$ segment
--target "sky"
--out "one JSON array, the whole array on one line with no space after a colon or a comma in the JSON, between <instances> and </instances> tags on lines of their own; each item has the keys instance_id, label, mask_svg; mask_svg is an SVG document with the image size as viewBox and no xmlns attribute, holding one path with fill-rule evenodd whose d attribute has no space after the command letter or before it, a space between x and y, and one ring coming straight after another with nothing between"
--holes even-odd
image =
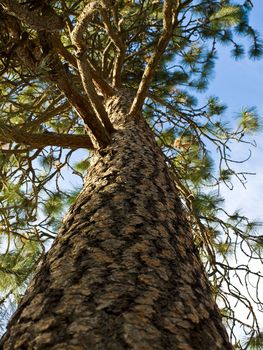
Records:
<instances>
[{"instance_id":1,"label":"sky","mask_svg":"<svg viewBox=\"0 0 263 350\"><path fill-rule=\"evenodd\" d=\"M227 116L233 120L238 112L244 107L251 106L256 106L259 115L263 124L263 59L255 61L247 59L236 61L231 57L229 48L225 47L218 48L219 59L216 63L216 68L214 77L210 84L206 95L217 95L222 102L228 106L227 112ZM250 147L252 154L251 158L246 162L239 165L238 169L247 172L251 172L256 174L247 177L246 189L238 181L234 182L234 189L230 190L226 187L221 186L221 194L225 199L225 208L227 212L231 213L238 209L248 218L263 222L263 202L262 198L263 194L263 126L261 131L251 137L256 141L257 147ZM260 32L263 40L263 0L253 0L254 8L250 16L250 23L252 27ZM242 159L248 154L248 150L237 144L232 147L232 155L234 159ZM237 312L241 318L245 318L244 310L241 309ZM262 265L257 265L256 269L262 271ZM257 316L262 320L262 313ZM263 235L263 226L261 234ZM243 333L240 333L241 338Z\"/></svg>"},{"instance_id":2,"label":"sky","mask_svg":"<svg viewBox=\"0 0 263 350\"><path fill-rule=\"evenodd\" d=\"M236 114L244 107L251 106L256 106L263 124L263 59L254 61L247 58L236 61L230 56L230 48L226 47L222 47L218 49L219 58L216 64L216 69L214 77L209 86L207 95L215 95L219 97L221 101L228 106L227 114L234 119ZM242 212L249 217L261 220L263 221L263 203L262 199L263 191L263 127L260 133L251 137L256 140L257 148L251 147L252 155L249 161L240 165L239 169L244 171L256 173L256 175L248 176L247 180L246 189L237 181L233 190L231 191L227 188L222 187L221 192L226 200L225 206L230 212L242 208ZM250 16L250 24L261 33L263 39L263 0L253 0L254 8ZM239 145L234 145L232 149L233 158L241 159L249 153Z\"/></svg>"}]
</instances>

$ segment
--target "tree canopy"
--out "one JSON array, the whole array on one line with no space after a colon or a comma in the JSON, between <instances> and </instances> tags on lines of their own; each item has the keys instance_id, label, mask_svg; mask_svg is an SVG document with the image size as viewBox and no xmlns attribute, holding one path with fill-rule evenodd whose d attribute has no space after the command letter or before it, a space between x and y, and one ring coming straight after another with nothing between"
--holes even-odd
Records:
<instances>
[{"instance_id":1,"label":"tree canopy","mask_svg":"<svg viewBox=\"0 0 263 350\"><path fill-rule=\"evenodd\" d=\"M249 15L253 8L252 1L212 0L116 0L88 1L74 0L28 1L0 0L0 179L1 252L0 257L0 310L3 315L18 303L34 270L56 234L66 208L72 203L80 188L73 186L67 178L76 176L83 180L89 166L89 151L101 150L109 143L113 129L103 104L103 98L110 96L120 89L131 89L135 97L130 110L131 116L142 111L165 155L193 228L195 240L209 277L214 295L236 348L262 345L262 333L259 327L256 309L263 309L259 290L262 274L253 268L253 262L262 263L262 238L258 230L260 223L253 222L239 212L229 213L225 211L220 193L221 186L232 187L232 179L236 177L243 184L246 180L247 173L237 172L234 164L244 162L231 157L232 142L254 145L250 136L260 128L260 120L254 107L241 110L236 130L231 130L224 117L225 107L215 95L198 101L199 93L205 91L211 79L220 44L228 45L235 60L248 54L251 59L261 58L263 47L258 32L249 25ZM233 304L245 307L247 319L238 319ZM241 326L248 337L244 342L236 338L236 328Z\"/></svg>"}]
</instances>

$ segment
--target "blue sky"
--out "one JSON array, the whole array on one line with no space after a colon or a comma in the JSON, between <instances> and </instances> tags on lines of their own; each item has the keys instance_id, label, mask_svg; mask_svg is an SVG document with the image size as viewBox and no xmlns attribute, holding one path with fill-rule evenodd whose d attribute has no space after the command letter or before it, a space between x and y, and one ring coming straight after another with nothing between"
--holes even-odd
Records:
<instances>
[{"instance_id":1,"label":"blue sky","mask_svg":"<svg viewBox=\"0 0 263 350\"><path fill-rule=\"evenodd\" d=\"M226 47L222 47L218 49L219 58L216 64L216 69L214 78L210 84L206 95L217 95L228 107L226 115L234 121L236 115L243 107L252 106L256 106L263 125L263 59L254 61L247 58L237 61L232 58L230 54L230 49ZM263 126L262 129L257 135L251 137L256 140L257 146L256 148L251 147L252 153L251 158L245 163L239 165L238 169L244 171L257 173L256 175L248 176L245 189L237 180L234 184L235 186L232 191L225 187L221 187L221 194L225 199L225 209L230 213L237 209L241 209L243 214L252 219L263 222L263 203L262 199L263 195ZM250 16L250 24L261 33L262 40L263 38L263 0L253 0L254 8ZM237 144L232 146L232 152L233 158L241 159L247 155L247 148ZM241 319L246 318L247 314L247 310L239 307L235 310ZM254 270L262 270L262 266L253 264ZM262 313L257 316L262 320ZM244 336L241 331L240 336Z\"/></svg>"},{"instance_id":2,"label":"blue sky","mask_svg":"<svg viewBox=\"0 0 263 350\"><path fill-rule=\"evenodd\" d=\"M247 58L236 61L230 56L230 48L226 47L222 47L218 49L219 58L216 64L216 70L214 78L210 84L207 95L216 95L228 106L227 115L234 119L236 114L244 107L249 106L256 106L263 125L263 59L256 61L250 60ZM248 181L245 189L236 181L234 191L222 187L222 193L226 200L226 208L231 212L238 208L243 208L243 213L251 218L255 218L263 221L263 203L262 199L263 191L263 127L261 132L253 136L257 144L257 148L251 148L252 152L252 156L249 161L240 165L239 169L244 171L255 172L256 175L248 177ZM250 16L250 24L261 33L263 40L263 0L253 0L254 8ZM241 159L248 154L244 148L236 144L232 148L233 158Z\"/></svg>"}]
</instances>

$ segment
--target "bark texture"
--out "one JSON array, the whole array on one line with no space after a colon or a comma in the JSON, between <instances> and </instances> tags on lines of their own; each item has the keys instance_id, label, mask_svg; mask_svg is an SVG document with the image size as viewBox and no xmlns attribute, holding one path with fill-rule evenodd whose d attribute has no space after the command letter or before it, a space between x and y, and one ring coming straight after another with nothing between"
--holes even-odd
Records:
<instances>
[{"instance_id":1,"label":"bark texture","mask_svg":"<svg viewBox=\"0 0 263 350\"><path fill-rule=\"evenodd\" d=\"M9 325L8 330L2 341L0 348L6 350L39 349L58 350L62 349L79 350L83 349L114 350L128 349L145 350L152 349L201 350L226 350L231 348L217 308L211 296L208 283L199 257L193 243L192 235L175 187L169 175L169 170L149 128L141 117L128 117L128 110L131 102L127 93L108 100L106 106L116 131L111 145L94 156L94 161L86 180L86 185L66 217L56 240L31 284L27 293Z\"/></svg>"}]
</instances>

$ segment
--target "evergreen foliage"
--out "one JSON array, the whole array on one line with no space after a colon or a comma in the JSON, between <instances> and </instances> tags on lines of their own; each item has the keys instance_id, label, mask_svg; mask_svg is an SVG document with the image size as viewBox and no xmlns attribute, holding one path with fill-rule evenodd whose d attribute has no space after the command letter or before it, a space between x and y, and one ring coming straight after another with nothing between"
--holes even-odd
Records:
<instances>
[{"instance_id":1,"label":"evergreen foliage","mask_svg":"<svg viewBox=\"0 0 263 350\"><path fill-rule=\"evenodd\" d=\"M164 17L163 9L165 1L144 0L124 1L101 1L109 6L108 15L103 9L91 15L81 39L89 51L83 53L76 45L72 32L79 15L85 11L88 2L75 0L59 0L39 2L35 1L12 1L26 14L24 20L11 9L10 1L1 0L0 5L0 111L0 216L1 220L0 281L0 312L4 319L10 303L17 303L37 265L50 243L56 235L63 214L73 202L79 190L63 179L69 176L78 176L82 181L89 166L89 156L78 150L82 146L62 143L65 135L86 135L86 127L92 128L83 117L81 101L86 94L86 87L79 66L83 56L88 64L96 90L106 92L123 86L136 92L140 85L141 78L158 45ZM236 142L254 146L249 136L260 129L261 124L255 108L249 107L241 110L236 130L232 130L225 121L226 106L215 96L210 97L202 106L195 94L206 90L211 79L220 43L228 46L234 58L238 59L246 55L253 59L261 58L263 49L259 34L249 25L249 14L253 6L251 1L213 0L171 1L176 16L168 43L152 74L152 78L143 100L143 113L154 132L158 143L164 152L192 224L196 242L212 284L214 295L219 304L233 342L237 349L256 349L263 345L255 308L263 309L258 290L262 275L247 265L239 265L237 261L242 254L250 261L262 262L263 239L259 233L260 223L252 222L239 212L227 213L224 208L224 199L219 196L221 186L232 187L233 177L245 184L247 174L236 171L236 162L231 156L231 143ZM51 10L52 22L56 31L45 29L27 20L27 14L34 16L45 13L47 9ZM233 304L242 304L247 310L248 320L238 319ZM235 330L236 325L243 327L248 337L244 341L236 339ZM107 132L101 134L101 145L107 141ZM255 288L248 283L250 276L256 284ZM57 145L51 139L52 135L56 136ZM240 289L243 277L246 284ZM217 159L212 160L212 154L217 154Z\"/></svg>"}]
</instances>

